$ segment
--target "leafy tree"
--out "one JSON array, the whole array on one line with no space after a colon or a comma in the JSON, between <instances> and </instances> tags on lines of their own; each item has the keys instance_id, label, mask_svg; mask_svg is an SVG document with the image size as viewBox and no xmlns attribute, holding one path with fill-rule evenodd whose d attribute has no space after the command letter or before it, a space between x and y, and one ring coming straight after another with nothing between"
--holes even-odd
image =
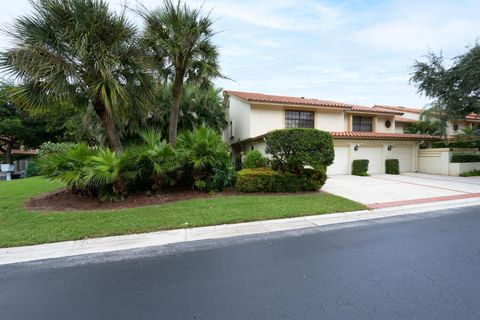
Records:
<instances>
[{"instance_id":1,"label":"leafy tree","mask_svg":"<svg viewBox=\"0 0 480 320\"><path fill-rule=\"evenodd\" d=\"M4 158L5 163L10 163L13 161L12 154L12 149L16 147L24 146L28 148L36 148L45 141L50 140L54 140L63 133L61 129L49 128L48 123L30 116L25 112L19 109L11 100L11 93L15 90L15 86L3 83L0 83L0 151L4 154Z\"/></svg>"},{"instance_id":2,"label":"leafy tree","mask_svg":"<svg viewBox=\"0 0 480 320\"><path fill-rule=\"evenodd\" d=\"M85 109L91 105L102 124L110 146L113 150L121 152L123 148L114 119L126 109L142 107L143 102L150 92L152 78L143 71L142 56L135 27L127 21L124 12L117 14L110 10L105 0L32 0L33 14L18 18L7 31L14 42L14 47L1 54L0 59L0 67L5 71L23 83L21 89L16 92L16 101L23 107L31 109L43 109L62 106L62 102Z\"/></svg>"},{"instance_id":3,"label":"leafy tree","mask_svg":"<svg viewBox=\"0 0 480 320\"><path fill-rule=\"evenodd\" d=\"M175 3L170 0L164 0L164 5L159 9L150 12L145 10L142 14L146 22L146 28L143 41L149 56L154 62L158 75L172 82L171 91L171 106L168 137L170 144L175 147L177 139L177 132L183 88L185 80L204 86L209 85L211 79L221 76L218 58L218 49L212 42L212 38L215 33L212 28L213 20L207 15L202 15L201 9L193 9L179 1Z\"/></svg>"},{"instance_id":4,"label":"leafy tree","mask_svg":"<svg viewBox=\"0 0 480 320\"><path fill-rule=\"evenodd\" d=\"M419 92L430 98L434 99L430 109L442 121L460 119L470 113L479 113L480 109L480 45L477 43L465 53L453 59L453 64L449 67L445 66L443 55L428 54L425 61L417 61L414 65L411 80L417 87Z\"/></svg>"},{"instance_id":5,"label":"leafy tree","mask_svg":"<svg viewBox=\"0 0 480 320\"><path fill-rule=\"evenodd\" d=\"M408 125L404 128L407 133L420 134L427 134L436 136L440 136L444 135L445 129L444 122L437 120L433 121L427 120L421 120Z\"/></svg>"}]
</instances>

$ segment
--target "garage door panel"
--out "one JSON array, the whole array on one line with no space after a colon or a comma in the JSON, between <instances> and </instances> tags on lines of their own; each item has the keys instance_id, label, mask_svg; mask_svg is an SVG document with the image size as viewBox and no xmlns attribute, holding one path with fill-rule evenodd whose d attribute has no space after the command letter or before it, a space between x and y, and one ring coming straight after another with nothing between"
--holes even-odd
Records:
<instances>
[{"instance_id":1,"label":"garage door panel","mask_svg":"<svg viewBox=\"0 0 480 320\"><path fill-rule=\"evenodd\" d=\"M334 148L335 152L335 156L333 164L328 167L327 170L327 174L331 175L340 174L349 174L348 169L348 154L349 148L345 146L343 147L336 147Z\"/></svg>"},{"instance_id":2,"label":"garage door panel","mask_svg":"<svg viewBox=\"0 0 480 320\"><path fill-rule=\"evenodd\" d=\"M387 156L388 159L397 159L399 160L400 172L406 172L413 171L412 162L412 151L413 153L412 147L407 146L403 146L399 147L394 145L390 155Z\"/></svg>"},{"instance_id":3,"label":"garage door panel","mask_svg":"<svg viewBox=\"0 0 480 320\"><path fill-rule=\"evenodd\" d=\"M370 174L379 173L383 173L382 156L382 147L364 147L360 146L358 150L354 152L353 157L355 159L369 159L368 173Z\"/></svg>"}]
</instances>

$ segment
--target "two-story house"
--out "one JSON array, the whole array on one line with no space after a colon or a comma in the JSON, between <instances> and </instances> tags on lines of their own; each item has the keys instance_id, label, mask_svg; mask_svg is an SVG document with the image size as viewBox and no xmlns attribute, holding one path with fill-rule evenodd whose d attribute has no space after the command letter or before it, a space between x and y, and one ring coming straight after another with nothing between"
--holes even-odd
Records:
<instances>
[{"instance_id":1,"label":"two-story house","mask_svg":"<svg viewBox=\"0 0 480 320\"><path fill-rule=\"evenodd\" d=\"M229 109L229 125L225 132L224 138L231 147L234 154L239 155L251 150L256 149L264 153L266 145L264 139L265 135L272 130L286 128L314 128L330 132L334 140L335 150L335 161L327 170L328 174L350 174L352 161L356 159L369 159L369 173L385 173L385 159L399 159L401 172L417 171L418 161L418 146L425 141L439 140L436 136L403 133L402 125L413 120L403 116L404 112L395 110L367 107L331 101L298 97L291 97L232 91L224 91L224 97Z\"/></svg>"}]
</instances>

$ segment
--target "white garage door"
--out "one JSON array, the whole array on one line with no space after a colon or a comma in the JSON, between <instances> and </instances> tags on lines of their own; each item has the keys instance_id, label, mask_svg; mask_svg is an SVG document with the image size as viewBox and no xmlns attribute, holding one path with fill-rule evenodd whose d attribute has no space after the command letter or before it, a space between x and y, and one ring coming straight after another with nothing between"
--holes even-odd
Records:
<instances>
[{"instance_id":1,"label":"white garage door","mask_svg":"<svg viewBox=\"0 0 480 320\"><path fill-rule=\"evenodd\" d=\"M328 167L327 170L327 174L329 175L340 174L350 174L348 171L348 147L335 147L335 156L333 164Z\"/></svg>"},{"instance_id":2,"label":"white garage door","mask_svg":"<svg viewBox=\"0 0 480 320\"><path fill-rule=\"evenodd\" d=\"M382 162L382 147L369 147L362 146L356 151L352 151L353 159L369 159L368 174L379 173L384 173Z\"/></svg>"},{"instance_id":3,"label":"white garage door","mask_svg":"<svg viewBox=\"0 0 480 320\"><path fill-rule=\"evenodd\" d=\"M387 154L387 159L397 159L399 160L400 172L406 172L413 171L412 164L412 147L404 146L401 147L393 146L393 149L389 152Z\"/></svg>"}]
</instances>

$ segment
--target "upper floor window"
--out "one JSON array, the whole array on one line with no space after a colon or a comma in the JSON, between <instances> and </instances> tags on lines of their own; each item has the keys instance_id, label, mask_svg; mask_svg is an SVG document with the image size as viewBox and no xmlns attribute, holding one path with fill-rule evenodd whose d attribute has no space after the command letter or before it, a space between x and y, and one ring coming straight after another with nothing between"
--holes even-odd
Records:
<instances>
[{"instance_id":1,"label":"upper floor window","mask_svg":"<svg viewBox=\"0 0 480 320\"><path fill-rule=\"evenodd\" d=\"M352 127L353 131L372 132L373 130L372 121L372 117L362 116L353 116L352 123Z\"/></svg>"},{"instance_id":2,"label":"upper floor window","mask_svg":"<svg viewBox=\"0 0 480 320\"><path fill-rule=\"evenodd\" d=\"M288 128L314 128L314 112L312 111L302 111L286 110L285 113L285 127Z\"/></svg>"}]
</instances>

